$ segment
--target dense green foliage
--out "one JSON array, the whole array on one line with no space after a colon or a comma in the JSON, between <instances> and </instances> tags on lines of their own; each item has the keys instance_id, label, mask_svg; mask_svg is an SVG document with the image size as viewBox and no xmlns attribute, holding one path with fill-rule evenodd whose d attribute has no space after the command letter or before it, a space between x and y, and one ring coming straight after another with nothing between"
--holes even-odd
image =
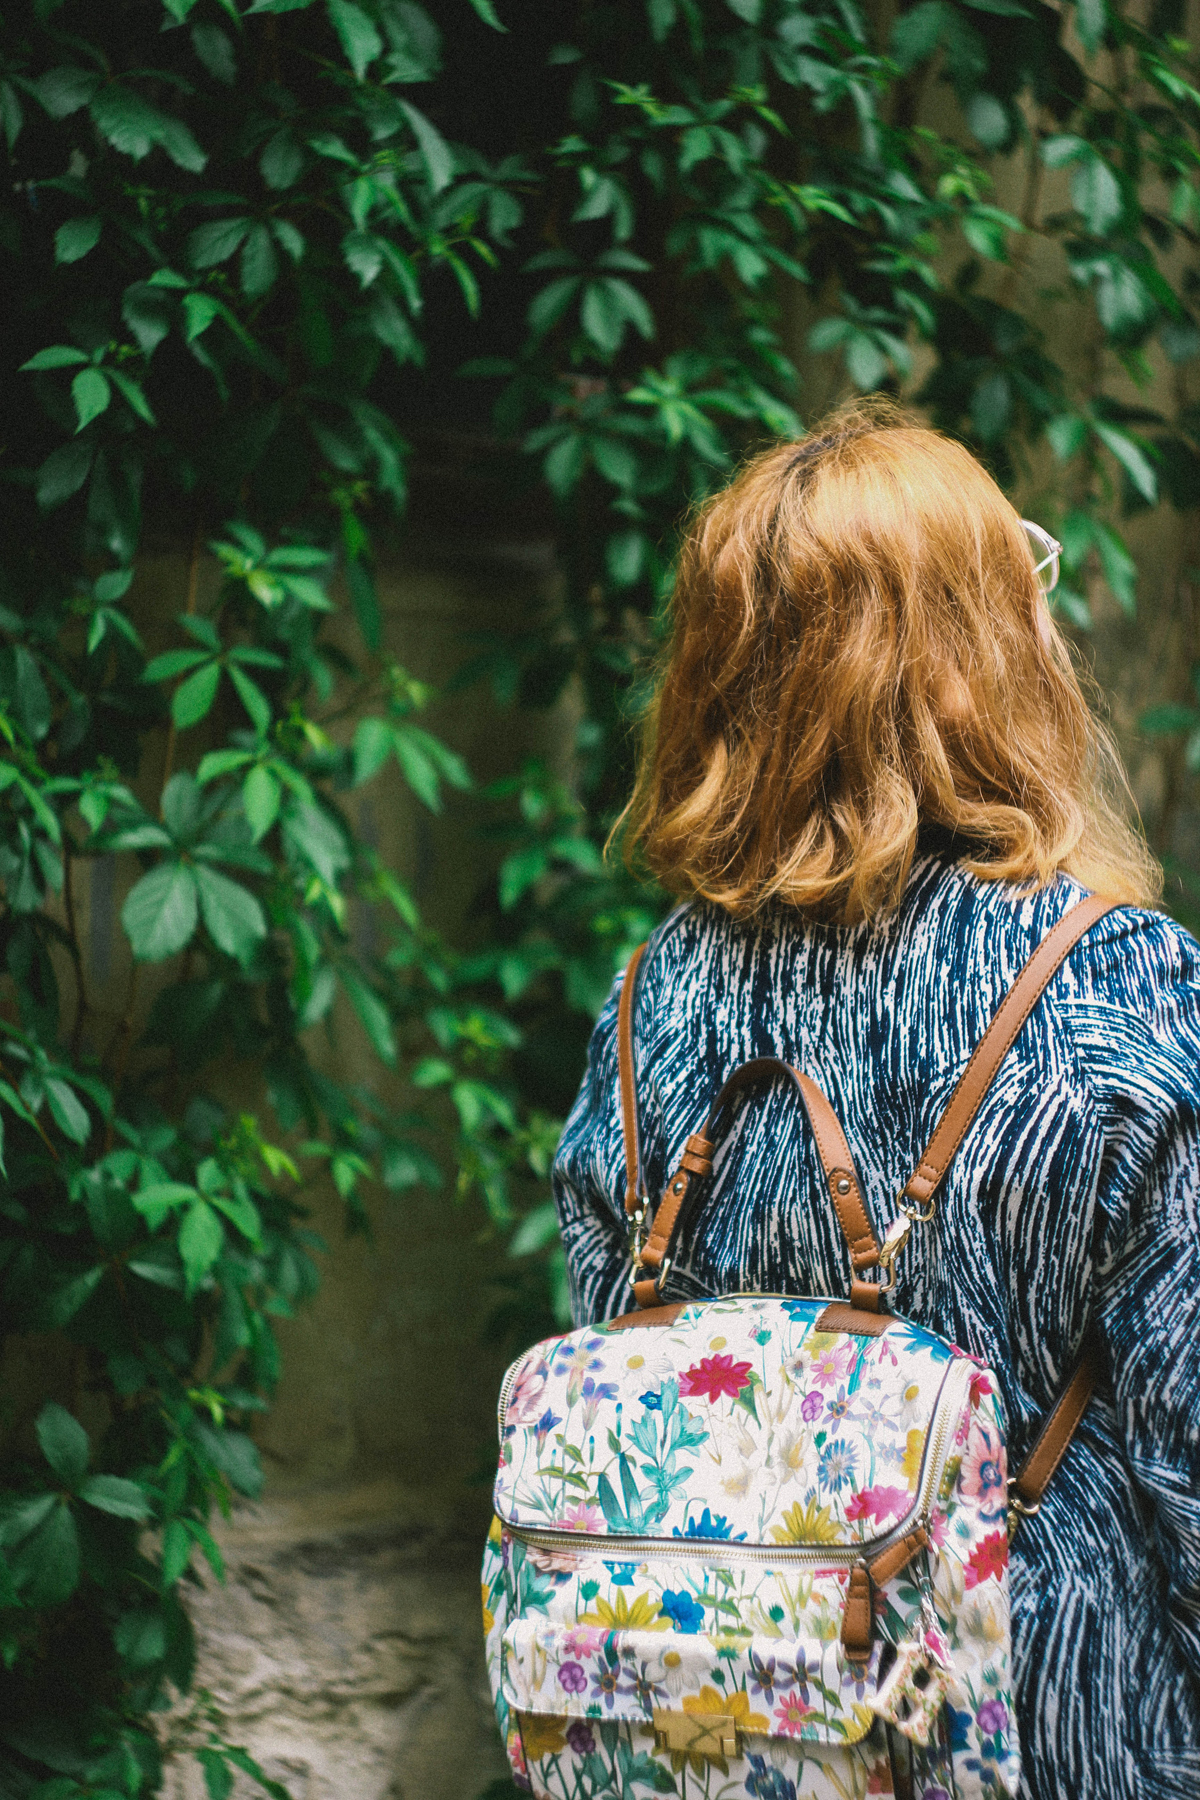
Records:
<instances>
[{"instance_id":1,"label":"dense green foliage","mask_svg":"<svg viewBox=\"0 0 1200 1800\"><path fill-rule=\"evenodd\" d=\"M326 1168L356 1222L376 1180L395 1190L438 1179L438 1129L458 1162L460 1195L511 1234L514 1305L526 1320L562 1293L551 1208L521 1198L545 1168L591 1018L659 901L604 865L599 849L629 783L636 662L661 631L678 519L756 440L801 428L797 359L832 359L850 388L912 390L938 421L976 445L1067 548L1061 606L1083 628L1097 579L1132 611L1136 573L1120 532L1126 510L1200 501L1200 424L1187 398L1200 211L1197 90L1169 1L1149 19L1105 0L922 0L891 18L839 0L614 0L530 9L464 0L21 0L0 20L0 123L9 164L0 214L4 503L0 526L0 866L5 1005L0 1034L0 1304L5 1332L46 1343L48 1398L8 1406L0 1449L0 1793L40 1800L147 1795L159 1786L164 1741L153 1715L192 1679L186 1588L194 1556L217 1562L210 1512L262 1481L248 1424L278 1378L274 1328L317 1282L303 1185ZM449 410L452 426L494 419L497 480L544 488L556 522L562 593L477 651L462 676L525 708L552 704L572 681L583 703L569 782L529 765L480 797L499 842L497 880L480 899L469 953L440 941L401 882L354 830L344 797L394 759L419 804L435 809L471 775L419 719L430 695L383 652L373 569L405 503L410 441ZM132 977L115 1029L98 1031L96 939L76 926L79 872L112 857L137 874L119 915ZM383 1069L401 1068L415 1090L404 1114L324 1073L317 1027L357 1017ZM179 544L191 572L163 649L149 656L132 571L148 529ZM1180 684L1146 720L1175 744L1175 792L1200 763L1200 726L1184 649ZM190 1737L217 1798L248 1763L201 1710ZM251 1069L258 1114L220 1104L218 1067ZM991 172L1015 170L1019 213L996 206ZM351 935L351 911L375 910L383 929ZM144 965L159 965L148 1013L137 992ZM1156 375L1171 414L1139 403ZM1070 322L1047 337L1049 305Z\"/></svg>"}]
</instances>

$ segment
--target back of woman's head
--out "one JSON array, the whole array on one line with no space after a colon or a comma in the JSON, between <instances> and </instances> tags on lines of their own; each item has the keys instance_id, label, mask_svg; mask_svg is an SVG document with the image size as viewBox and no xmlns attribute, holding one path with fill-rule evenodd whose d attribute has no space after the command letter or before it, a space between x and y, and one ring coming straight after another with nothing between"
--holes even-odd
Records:
<instances>
[{"instance_id":1,"label":"back of woman's head","mask_svg":"<svg viewBox=\"0 0 1200 1800\"><path fill-rule=\"evenodd\" d=\"M626 854L640 857L670 890L706 897L740 916L778 899L836 921L866 918L897 900L906 882L921 822L937 823L966 841L969 866L985 877L1043 885L1062 869L1117 900L1148 901L1158 890L1158 869L1117 805L1123 783L1119 761L1087 705L1064 641L1049 615L1019 515L966 448L877 405L845 409L805 441L780 445L760 455L698 513L683 545L674 597L672 634L649 716L636 790L624 822Z\"/></svg>"}]
</instances>

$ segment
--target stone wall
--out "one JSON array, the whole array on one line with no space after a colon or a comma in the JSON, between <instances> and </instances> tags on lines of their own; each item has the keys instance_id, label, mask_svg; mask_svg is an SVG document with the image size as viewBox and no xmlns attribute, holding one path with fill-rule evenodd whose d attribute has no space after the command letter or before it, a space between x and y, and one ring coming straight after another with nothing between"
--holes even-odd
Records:
<instances>
[{"instance_id":1,"label":"stone wall","mask_svg":"<svg viewBox=\"0 0 1200 1800\"><path fill-rule=\"evenodd\" d=\"M284 1783L295 1800L474 1800L505 1768L490 1704L480 1646L479 1534L456 1535L397 1478L354 1485L316 1488L242 1509L221 1536L229 1565L223 1589L210 1580L193 1608L200 1644L200 1680L213 1695L231 1737L249 1746L268 1774ZM203 1800L204 1784L195 1763L182 1757L167 1791L174 1800Z\"/></svg>"}]
</instances>

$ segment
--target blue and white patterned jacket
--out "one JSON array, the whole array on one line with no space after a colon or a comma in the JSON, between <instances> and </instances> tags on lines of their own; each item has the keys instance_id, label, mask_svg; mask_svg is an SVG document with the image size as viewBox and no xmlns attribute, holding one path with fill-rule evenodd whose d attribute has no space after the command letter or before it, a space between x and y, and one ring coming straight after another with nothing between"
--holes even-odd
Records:
<instances>
[{"instance_id":1,"label":"blue and white patterned jacket","mask_svg":"<svg viewBox=\"0 0 1200 1800\"><path fill-rule=\"evenodd\" d=\"M894 1307L987 1360L999 1377L1008 1414L1010 1466L1016 1466L1072 1368L1087 1323L1097 1329L1108 1374L1036 1517L1023 1523L1012 1557L1013 1628L1025 1785L1031 1800L1181 1800L1200 1796L1200 944L1164 915L1126 907L1104 918L1073 951L1018 1037L950 1169L934 1223L915 1230L900 1263ZM656 933L643 961L634 1020L644 1160L649 1193L658 1194L723 1079L745 1059L774 1054L815 1076L838 1113L853 1149L877 1238L992 1014L1034 946L1082 893L1069 879L1031 896L968 876L945 847L917 861L900 908L877 923L846 927L813 924L784 909L747 924L703 904L680 908ZM850 1264L796 1098L780 1083L745 1102L676 1253L669 1296L747 1289L802 1294L847 1292ZM587 1074L557 1153L555 1187L577 1323L629 1311L616 1041L618 981L592 1035Z\"/></svg>"}]
</instances>

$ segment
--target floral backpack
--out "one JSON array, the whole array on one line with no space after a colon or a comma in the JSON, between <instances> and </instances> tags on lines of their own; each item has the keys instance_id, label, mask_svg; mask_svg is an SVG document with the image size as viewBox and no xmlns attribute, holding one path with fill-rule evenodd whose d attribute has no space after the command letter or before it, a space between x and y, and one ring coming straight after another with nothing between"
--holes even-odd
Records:
<instances>
[{"instance_id":1,"label":"floral backpack","mask_svg":"<svg viewBox=\"0 0 1200 1800\"><path fill-rule=\"evenodd\" d=\"M993 1375L942 1337L885 1309L897 1260L914 1226L933 1220L938 1187L1009 1046L1068 951L1108 907L1093 896L1066 914L1030 958L975 1051L883 1237L875 1241L844 1132L815 1082L773 1058L739 1067L719 1091L702 1132L691 1136L651 1220L641 1178L631 1024L639 950L628 967L619 1005L618 1042L635 1312L537 1344L508 1369L499 1400L500 1461L483 1575L486 1652L495 1702L516 1785L542 1800L636 1800L668 1793L690 1800L858 1800L879 1794L921 1800L1017 1795L1021 1764L1011 1696L1008 1547L1021 1516L1035 1511L1093 1392L1094 1372L1086 1352L1016 1477L1007 1480L1003 1414ZM707 1176L731 1098L755 1081L783 1074L798 1088L850 1253L849 1300L735 1293L687 1303L663 1303L671 1247L689 1191Z\"/></svg>"}]
</instances>

